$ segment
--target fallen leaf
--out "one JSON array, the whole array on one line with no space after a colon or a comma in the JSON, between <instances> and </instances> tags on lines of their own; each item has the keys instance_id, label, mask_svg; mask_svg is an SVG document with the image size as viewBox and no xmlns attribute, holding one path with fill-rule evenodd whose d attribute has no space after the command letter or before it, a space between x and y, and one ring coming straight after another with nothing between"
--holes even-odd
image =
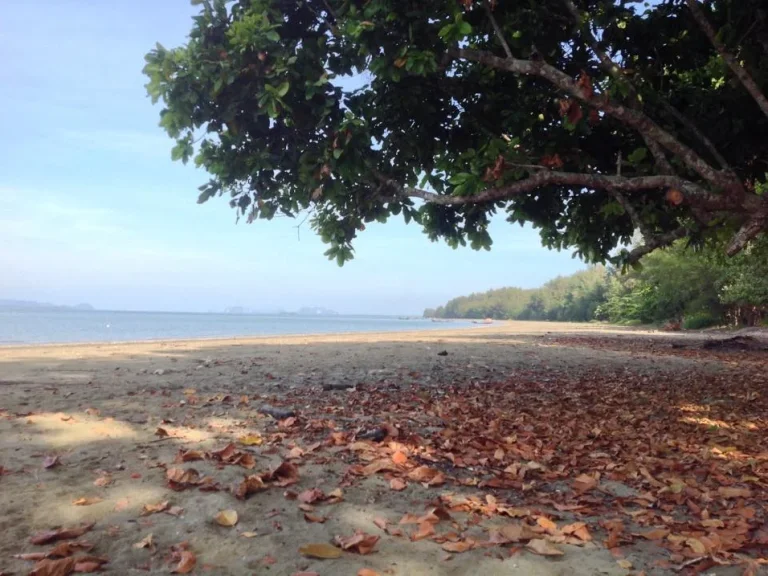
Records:
<instances>
[{"instance_id":1,"label":"fallen leaf","mask_svg":"<svg viewBox=\"0 0 768 576\"><path fill-rule=\"evenodd\" d=\"M244 499L251 494L258 492L267 488L261 477L257 475L252 475L246 477L235 489L234 493L237 498Z\"/></svg>"},{"instance_id":2,"label":"fallen leaf","mask_svg":"<svg viewBox=\"0 0 768 576\"><path fill-rule=\"evenodd\" d=\"M705 555L708 553L707 548L704 543L700 540L696 538L690 537L685 540L685 543L697 554L701 555Z\"/></svg>"},{"instance_id":3,"label":"fallen leaf","mask_svg":"<svg viewBox=\"0 0 768 576\"><path fill-rule=\"evenodd\" d=\"M534 532L527 524L509 524L503 526L498 529L498 532L505 541L514 543L533 539L538 537L538 534Z\"/></svg>"},{"instance_id":4,"label":"fallen leaf","mask_svg":"<svg viewBox=\"0 0 768 576\"><path fill-rule=\"evenodd\" d=\"M29 576L66 576L73 573L75 569L76 559L71 557L56 560L46 559L42 560L35 565Z\"/></svg>"},{"instance_id":5,"label":"fallen leaf","mask_svg":"<svg viewBox=\"0 0 768 576\"><path fill-rule=\"evenodd\" d=\"M253 538L258 536L258 533L256 532L248 531L240 534L241 537L248 538Z\"/></svg>"},{"instance_id":6,"label":"fallen leaf","mask_svg":"<svg viewBox=\"0 0 768 576\"><path fill-rule=\"evenodd\" d=\"M166 471L166 477L169 487L174 490L180 491L192 486L198 485L200 482L200 475L198 471L192 468L186 470L179 468L171 468Z\"/></svg>"},{"instance_id":7,"label":"fallen leaf","mask_svg":"<svg viewBox=\"0 0 768 576\"><path fill-rule=\"evenodd\" d=\"M617 560L617 564L622 568L628 570L632 569L634 564L630 561L626 559L619 559L621 560Z\"/></svg>"},{"instance_id":8,"label":"fallen leaf","mask_svg":"<svg viewBox=\"0 0 768 576\"><path fill-rule=\"evenodd\" d=\"M657 528L643 533L639 533L638 535L646 539L651 540L660 540L666 537L671 532L665 528Z\"/></svg>"},{"instance_id":9,"label":"fallen leaf","mask_svg":"<svg viewBox=\"0 0 768 576\"><path fill-rule=\"evenodd\" d=\"M306 490L300 493L297 498L301 502L307 504L311 504L319 500L325 499L325 493L321 490L317 488Z\"/></svg>"},{"instance_id":10,"label":"fallen leaf","mask_svg":"<svg viewBox=\"0 0 768 576\"><path fill-rule=\"evenodd\" d=\"M55 455L49 455L44 458L43 463L43 468L48 469L55 467L60 465L60 461L59 456Z\"/></svg>"},{"instance_id":11,"label":"fallen leaf","mask_svg":"<svg viewBox=\"0 0 768 576\"><path fill-rule=\"evenodd\" d=\"M262 475L262 479L265 481L274 481L276 485L283 487L296 483L299 480L298 467L294 464L288 461L284 461L273 470Z\"/></svg>"},{"instance_id":12,"label":"fallen leaf","mask_svg":"<svg viewBox=\"0 0 768 576\"><path fill-rule=\"evenodd\" d=\"M257 434L250 434L239 438L238 442L246 446L260 446L263 442L263 437Z\"/></svg>"},{"instance_id":13,"label":"fallen leaf","mask_svg":"<svg viewBox=\"0 0 768 576\"><path fill-rule=\"evenodd\" d=\"M328 544L322 543L315 544L308 544L299 548L299 553L306 557L321 559L335 559L342 556L342 552L338 548Z\"/></svg>"},{"instance_id":14,"label":"fallen leaf","mask_svg":"<svg viewBox=\"0 0 768 576\"><path fill-rule=\"evenodd\" d=\"M87 506L95 504L103 501L103 499L99 497L82 497L72 501L73 505L78 506Z\"/></svg>"},{"instance_id":15,"label":"fallen leaf","mask_svg":"<svg viewBox=\"0 0 768 576\"><path fill-rule=\"evenodd\" d=\"M407 483L402 480L398 478L394 478L390 480L390 488L393 490L397 491L401 491L407 488Z\"/></svg>"},{"instance_id":16,"label":"fallen leaf","mask_svg":"<svg viewBox=\"0 0 768 576\"><path fill-rule=\"evenodd\" d=\"M261 561L262 566L263 565L268 566L276 564L278 560L272 556L268 555L266 555Z\"/></svg>"},{"instance_id":17,"label":"fallen leaf","mask_svg":"<svg viewBox=\"0 0 768 576\"><path fill-rule=\"evenodd\" d=\"M96 479L93 483L95 486L100 487L105 487L111 484L113 481L112 477L109 475L103 475Z\"/></svg>"},{"instance_id":18,"label":"fallen leaf","mask_svg":"<svg viewBox=\"0 0 768 576\"><path fill-rule=\"evenodd\" d=\"M154 434L159 437L161 438L168 437L169 435L168 431L162 427L158 427L155 432Z\"/></svg>"},{"instance_id":19,"label":"fallen leaf","mask_svg":"<svg viewBox=\"0 0 768 576\"><path fill-rule=\"evenodd\" d=\"M164 512L170 515L178 517L182 515L185 509L178 506L173 506L168 509L169 510L164 510Z\"/></svg>"},{"instance_id":20,"label":"fallen leaf","mask_svg":"<svg viewBox=\"0 0 768 576\"><path fill-rule=\"evenodd\" d=\"M357 572L357 576L380 576L379 573L373 570L366 568L362 568Z\"/></svg>"},{"instance_id":21,"label":"fallen leaf","mask_svg":"<svg viewBox=\"0 0 768 576\"><path fill-rule=\"evenodd\" d=\"M156 504L145 504L142 509L140 513L141 516L145 516L150 515L154 513L166 511L169 506L169 501L164 501Z\"/></svg>"},{"instance_id":22,"label":"fallen leaf","mask_svg":"<svg viewBox=\"0 0 768 576\"><path fill-rule=\"evenodd\" d=\"M574 490L579 493L584 493L589 491L597 487L598 481L594 478L586 474L583 474L574 479L573 486Z\"/></svg>"},{"instance_id":23,"label":"fallen leaf","mask_svg":"<svg viewBox=\"0 0 768 576\"><path fill-rule=\"evenodd\" d=\"M559 533L556 523L549 519L543 516L539 516L537 519L537 524L542 528L549 534L555 534Z\"/></svg>"},{"instance_id":24,"label":"fallen leaf","mask_svg":"<svg viewBox=\"0 0 768 576\"><path fill-rule=\"evenodd\" d=\"M473 548L473 543L466 541L460 541L456 542L445 542L442 546L442 550L453 553L462 553L467 551Z\"/></svg>"},{"instance_id":25,"label":"fallen leaf","mask_svg":"<svg viewBox=\"0 0 768 576\"><path fill-rule=\"evenodd\" d=\"M175 459L175 463L181 463L185 462L202 460L205 458L205 454L199 450L180 450L177 455Z\"/></svg>"},{"instance_id":26,"label":"fallen leaf","mask_svg":"<svg viewBox=\"0 0 768 576\"><path fill-rule=\"evenodd\" d=\"M749 488L727 487L718 487L718 494L724 498L728 499L743 498L749 498L752 496L752 492Z\"/></svg>"},{"instance_id":27,"label":"fallen leaf","mask_svg":"<svg viewBox=\"0 0 768 576\"><path fill-rule=\"evenodd\" d=\"M138 549L148 548L151 550L155 549L153 538L153 534L151 533L139 541L133 544L133 548Z\"/></svg>"},{"instance_id":28,"label":"fallen leaf","mask_svg":"<svg viewBox=\"0 0 768 576\"><path fill-rule=\"evenodd\" d=\"M45 532L32 536L30 540L32 544L40 545L49 543L60 540L76 539L89 531L94 527L95 523L89 523L77 527L67 528Z\"/></svg>"},{"instance_id":29,"label":"fallen leaf","mask_svg":"<svg viewBox=\"0 0 768 576\"><path fill-rule=\"evenodd\" d=\"M181 553L179 562L177 566L172 570L172 573L185 574L191 572L194 568L196 564L196 555L191 551L187 550L183 550Z\"/></svg>"},{"instance_id":30,"label":"fallen leaf","mask_svg":"<svg viewBox=\"0 0 768 576\"><path fill-rule=\"evenodd\" d=\"M379 536L368 534L358 530L354 535L348 537L336 536L333 541L344 550L347 550L359 553L363 555L370 554L380 538Z\"/></svg>"},{"instance_id":31,"label":"fallen leaf","mask_svg":"<svg viewBox=\"0 0 768 576\"><path fill-rule=\"evenodd\" d=\"M373 522L376 526L385 531L387 530L388 522L387 520L383 518L378 517L373 519Z\"/></svg>"},{"instance_id":32,"label":"fallen leaf","mask_svg":"<svg viewBox=\"0 0 768 576\"><path fill-rule=\"evenodd\" d=\"M117 512L121 511L127 508L130 504L129 500L126 498L122 498L116 502L115 507L112 509Z\"/></svg>"},{"instance_id":33,"label":"fallen leaf","mask_svg":"<svg viewBox=\"0 0 768 576\"><path fill-rule=\"evenodd\" d=\"M560 556L564 554L564 552L546 540L540 539L533 539L526 544L526 548L537 554L545 556Z\"/></svg>"},{"instance_id":34,"label":"fallen leaf","mask_svg":"<svg viewBox=\"0 0 768 576\"><path fill-rule=\"evenodd\" d=\"M214 517L214 521L221 526L226 527L231 527L236 525L238 521L238 513L234 510L229 509L221 511Z\"/></svg>"},{"instance_id":35,"label":"fallen leaf","mask_svg":"<svg viewBox=\"0 0 768 576\"><path fill-rule=\"evenodd\" d=\"M411 535L411 541L418 541L433 536L435 533L434 523L426 521L419 523L418 530Z\"/></svg>"},{"instance_id":36,"label":"fallen leaf","mask_svg":"<svg viewBox=\"0 0 768 576\"><path fill-rule=\"evenodd\" d=\"M304 513L304 517L307 522L316 523L323 523L328 519L325 517L319 516L308 513Z\"/></svg>"},{"instance_id":37,"label":"fallen leaf","mask_svg":"<svg viewBox=\"0 0 768 576\"><path fill-rule=\"evenodd\" d=\"M400 451L396 451L392 456L392 462L398 465L402 465L405 464L408 460L407 456L404 452Z\"/></svg>"}]
</instances>

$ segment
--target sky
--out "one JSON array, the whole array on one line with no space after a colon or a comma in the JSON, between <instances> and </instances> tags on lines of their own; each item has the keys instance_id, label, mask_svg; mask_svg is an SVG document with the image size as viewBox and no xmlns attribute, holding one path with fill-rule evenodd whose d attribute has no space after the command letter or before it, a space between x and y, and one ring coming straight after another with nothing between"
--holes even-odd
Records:
<instances>
[{"instance_id":1,"label":"sky","mask_svg":"<svg viewBox=\"0 0 768 576\"><path fill-rule=\"evenodd\" d=\"M191 311L210 311L238 305L264 311L320 305L342 313L415 314L460 295L506 286L535 287L554 277L585 268L567 252L550 251L541 247L537 231L495 220L490 230L495 244L490 252L450 248L442 243L431 243L417 225L406 226L400 219L368 226L355 243L355 259L341 268L322 255L326 248L306 224L298 231L295 220L283 218L251 224L235 223L235 214L223 197L196 205L197 187L208 180L204 172L169 159L172 142L158 126L160 107L152 105L144 90L143 56L158 41L170 48L184 43L195 9L187 0L4 0L0 29L0 123L4 135L0 140L0 299L36 300L60 304L89 303L100 309Z\"/></svg>"}]
</instances>

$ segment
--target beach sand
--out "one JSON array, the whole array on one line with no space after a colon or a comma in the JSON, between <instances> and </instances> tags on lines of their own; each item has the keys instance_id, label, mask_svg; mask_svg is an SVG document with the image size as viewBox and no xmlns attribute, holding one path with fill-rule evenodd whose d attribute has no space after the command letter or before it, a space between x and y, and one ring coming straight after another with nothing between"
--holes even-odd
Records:
<instances>
[{"instance_id":1,"label":"beach sand","mask_svg":"<svg viewBox=\"0 0 768 576\"><path fill-rule=\"evenodd\" d=\"M106 569L115 574L167 573L174 565L169 557L169 547L186 540L198 561L193 574L264 574L289 576L302 571L324 575L355 575L362 567L392 575L557 575L628 574L627 566L665 574L654 562L667 562L668 551L641 543L618 557L603 546L598 517L583 517L542 504L542 495L569 489L564 482L537 481L533 470L521 490L466 485L451 479L459 472L442 462L432 462L427 451L407 439L430 438L430 447L449 441L447 434L438 442L442 430L458 424L430 413L430 407L453 395L461 401L464 387L475 391L501 383L523 399L534 381L544 396L553 394L546 384L557 379L573 383L574 413L586 408L576 399L581 382L600 377L611 383L624 376L642 382L705 374L719 378L763 369L765 364L743 363L736 368L725 359L667 353L669 336L595 326L518 322L440 331L16 347L0 348L0 537L0 573L26 573L34 563L11 556L50 549L29 543L33 533L93 521L96 526L81 538L95 545L91 553L109 559ZM558 544L564 555L547 558L513 546L485 547L450 555L430 538L412 541L406 536L419 526L404 525L405 537L389 535L374 524L374 518L385 518L395 526L405 513L421 514L446 492L487 502L508 502L529 507L530 523L545 514L561 525L586 520L595 539L582 545ZM390 488L391 472L351 478L348 469L394 452L408 453L409 465L430 465L443 471L448 481L430 487L412 480L402 492ZM345 552L340 559L320 560L301 556L299 547L353 534L358 530L381 537L371 555ZM291 456L298 467L299 483L288 488L274 485L241 501L228 490L249 474L265 472ZM231 443L256 458L253 470L208 459L173 464L179 450L213 451ZM514 521L493 513L474 515L456 511L455 526L444 520L436 526L438 533L472 530L475 538L488 540L488 528ZM221 491L171 490L166 484L166 468L191 468L214 478ZM328 518L324 523L308 522L293 495L315 487L328 494L341 486L343 501L316 505L315 515ZM354 437L383 424L401 429L401 436L364 448ZM265 403L295 410L297 420L279 423L257 410ZM140 516L143 506L165 501L184 510L179 516L162 513ZM238 511L239 524L229 528L216 525L212 518L224 508ZM498 468L527 460L502 450ZM628 344L640 337L665 353L660 354ZM263 444L243 447L238 438L261 435ZM133 546L151 533L156 550ZM615 481L614 490L637 495L636 489ZM591 338L607 339L616 345L590 346ZM73 505L78 498L99 498L93 505ZM523 425L516 433L523 436L531 431ZM352 390L325 389L347 384ZM477 422L479 436L487 423ZM728 567L710 573L727 574Z\"/></svg>"}]
</instances>

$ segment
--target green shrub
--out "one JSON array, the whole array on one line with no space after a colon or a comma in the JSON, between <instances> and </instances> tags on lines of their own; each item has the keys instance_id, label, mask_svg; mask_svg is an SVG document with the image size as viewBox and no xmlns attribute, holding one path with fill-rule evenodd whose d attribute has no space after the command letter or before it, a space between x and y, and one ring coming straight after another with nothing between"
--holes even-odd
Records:
<instances>
[{"instance_id":1,"label":"green shrub","mask_svg":"<svg viewBox=\"0 0 768 576\"><path fill-rule=\"evenodd\" d=\"M708 312L701 312L684 317L682 329L689 330L697 330L714 326L716 326L722 323L721 318Z\"/></svg>"}]
</instances>

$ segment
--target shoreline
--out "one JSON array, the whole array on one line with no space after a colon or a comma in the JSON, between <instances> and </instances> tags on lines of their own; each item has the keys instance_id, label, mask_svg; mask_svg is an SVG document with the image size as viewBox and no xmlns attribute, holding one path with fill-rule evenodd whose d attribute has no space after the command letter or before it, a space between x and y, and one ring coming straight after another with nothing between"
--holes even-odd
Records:
<instances>
[{"instance_id":1,"label":"shoreline","mask_svg":"<svg viewBox=\"0 0 768 576\"><path fill-rule=\"evenodd\" d=\"M37 342L0 343L0 351L30 348L90 347L97 346L123 346L147 344L161 344L165 345L198 343L239 344L252 342L272 343L265 340L274 340L299 338L320 339L326 337L342 338L356 335L375 336L408 334L435 334L433 333L473 330L488 330L491 326L500 327L511 321L497 321L493 324L479 325L465 321L466 325L429 329L419 328L387 331L377 330L366 331L366 330L338 332L320 332L225 336L177 338L155 338L135 340L95 341Z\"/></svg>"}]
</instances>

